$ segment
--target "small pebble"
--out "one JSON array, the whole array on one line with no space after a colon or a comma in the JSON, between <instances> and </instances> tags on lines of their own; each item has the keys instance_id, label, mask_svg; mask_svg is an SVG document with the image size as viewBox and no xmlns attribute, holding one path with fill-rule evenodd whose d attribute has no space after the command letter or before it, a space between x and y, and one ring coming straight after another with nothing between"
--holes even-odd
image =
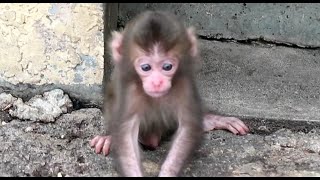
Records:
<instances>
[{"instance_id":1,"label":"small pebble","mask_svg":"<svg viewBox=\"0 0 320 180\"><path fill-rule=\"evenodd\" d=\"M25 130L25 132L29 132L33 131L33 128L29 126L29 128L28 126Z\"/></svg>"}]
</instances>

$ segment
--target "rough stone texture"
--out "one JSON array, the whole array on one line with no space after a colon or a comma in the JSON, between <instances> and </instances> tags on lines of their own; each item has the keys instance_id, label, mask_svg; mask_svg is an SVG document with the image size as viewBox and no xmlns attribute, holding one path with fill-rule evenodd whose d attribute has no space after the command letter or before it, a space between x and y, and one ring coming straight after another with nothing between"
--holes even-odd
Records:
<instances>
[{"instance_id":1,"label":"rough stone texture","mask_svg":"<svg viewBox=\"0 0 320 180\"><path fill-rule=\"evenodd\" d=\"M170 11L180 16L182 21L189 25L195 26L200 35L219 38L233 38L239 40L244 40L252 38L263 38L270 41L289 43L301 46L305 46L320 47L320 17L319 19L320 4L316 3L121 3L119 6L119 17L123 24L125 23L136 14L144 10L165 10Z\"/></svg>"},{"instance_id":2,"label":"rough stone texture","mask_svg":"<svg viewBox=\"0 0 320 180\"><path fill-rule=\"evenodd\" d=\"M100 132L101 116L101 111L98 109L85 109L62 115L55 123L42 123L27 121L21 121L16 119L0 127L0 139L1 145L0 149L1 155L0 172L0 176L58 176L58 172L63 176L112 176L111 165L111 161L107 161L104 157L95 155L88 145L88 140L92 137L94 133Z\"/></svg>"},{"instance_id":3,"label":"rough stone texture","mask_svg":"<svg viewBox=\"0 0 320 180\"><path fill-rule=\"evenodd\" d=\"M4 125L0 126L0 176L97 176L118 176L112 164L112 158L101 155L96 155L93 150L89 147L89 141L95 135L103 132L102 127L102 114L100 110L95 108L81 109L61 116L53 123L43 123L28 121L22 121L15 119ZM196 152L182 174L182 176L208 176L212 177L221 176L320 176L320 158L319 154L320 150L320 133L318 129L313 129L307 132L299 132L284 128L264 134L251 133L244 136L237 136L222 130L213 131L204 135L204 140L201 147ZM162 144L160 148L154 151L142 151L144 156L143 165L148 176L156 176L159 170L160 164L169 149L169 144L167 141ZM268 124L266 128L270 128Z\"/></svg>"},{"instance_id":4,"label":"rough stone texture","mask_svg":"<svg viewBox=\"0 0 320 180\"><path fill-rule=\"evenodd\" d=\"M35 85L40 85L53 83L69 85L72 84L83 84L88 85L97 84L101 84L103 76L103 20L102 16L103 12L101 3L22 3L18 4L14 3L0 4L0 30L1 34L0 39L0 78L5 81L15 84L20 83L29 83Z\"/></svg>"},{"instance_id":5,"label":"rough stone texture","mask_svg":"<svg viewBox=\"0 0 320 180\"><path fill-rule=\"evenodd\" d=\"M65 94L61 89L55 89L48 92L46 92L42 95L37 95L33 97L27 102L24 103L22 99L18 98L17 100L12 103L12 107L9 111L9 115L25 120L37 121L46 122L52 122L63 113L66 113L71 110L72 106L72 102L69 98L67 94Z\"/></svg>"},{"instance_id":6,"label":"rough stone texture","mask_svg":"<svg viewBox=\"0 0 320 180\"><path fill-rule=\"evenodd\" d=\"M62 115L54 121L54 117L67 112L67 106L71 108L71 102L61 90L57 89L52 91L44 93L43 97L39 95L31 98L26 104L30 104L30 110L20 119L13 119L8 115L22 108L15 105L21 100L6 94L0 94L3 98L1 106L5 106L9 103L14 104L4 111L0 111L0 141L2 145L0 149L0 176L118 176L112 164L112 157L105 157L96 154L89 146L90 139L103 132L103 121L102 112L97 108L81 109ZM182 176L319 176L320 164L319 154L320 150L320 142L319 121L311 122L294 121L298 124L291 124L287 122L267 121L260 119L242 119L251 129L250 135L242 136L237 136L225 131L216 131L205 133L203 144L192 158L191 162L185 169ZM143 163L147 176L157 176L161 163L169 148L169 142L165 140L157 151L143 151L144 158ZM39 123L39 119L48 123ZM23 121L29 118L34 121ZM60 111L53 116L52 113ZM219 47L224 47L218 43ZM204 59L204 68L206 62Z\"/></svg>"},{"instance_id":7,"label":"rough stone texture","mask_svg":"<svg viewBox=\"0 0 320 180\"><path fill-rule=\"evenodd\" d=\"M10 107L10 106L18 99L14 97L10 94L5 93L1 93L0 96L0 109L4 110Z\"/></svg>"},{"instance_id":8,"label":"rough stone texture","mask_svg":"<svg viewBox=\"0 0 320 180\"><path fill-rule=\"evenodd\" d=\"M27 101L34 96L38 94L42 94L47 91L54 89L61 89L65 92L68 93L75 106L80 105L78 106L84 107L82 106L88 107L97 106L97 105L101 107L103 97L101 93L102 85L100 84L87 85L83 84L75 84L71 85L57 84L36 85L30 84L24 84L20 83L16 85L5 81L0 80L0 92L7 92L13 95L13 96L22 98L25 101ZM80 107L76 107L77 110Z\"/></svg>"}]
</instances>

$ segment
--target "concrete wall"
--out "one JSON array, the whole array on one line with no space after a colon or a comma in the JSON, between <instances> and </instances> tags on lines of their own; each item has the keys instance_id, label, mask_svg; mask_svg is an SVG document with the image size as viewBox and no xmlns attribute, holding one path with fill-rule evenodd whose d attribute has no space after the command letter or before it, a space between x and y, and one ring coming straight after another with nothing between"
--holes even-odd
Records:
<instances>
[{"instance_id":1,"label":"concrete wall","mask_svg":"<svg viewBox=\"0 0 320 180\"><path fill-rule=\"evenodd\" d=\"M91 99L90 94L98 94L103 76L104 35L103 34L103 8L101 3L13 3L4 4L3 2L0 6L0 87L4 90L10 91L18 95L29 94L30 88L22 86L25 85L31 86L34 90L54 87L52 86L61 87L68 91L72 91L80 97L86 95ZM85 90L88 94L84 94ZM47 86L51 84L51 87Z\"/></svg>"},{"instance_id":2,"label":"concrete wall","mask_svg":"<svg viewBox=\"0 0 320 180\"><path fill-rule=\"evenodd\" d=\"M137 13L147 9L154 10L166 10L177 14L188 25L192 25L196 27L198 34L210 37L223 38L231 38L239 40L243 40L262 37L267 40L295 44L301 46L305 46L320 47L320 4L316 3L235 3L139 3L135 4L127 3L121 3L119 10L119 16L123 23L124 23Z\"/></svg>"}]
</instances>

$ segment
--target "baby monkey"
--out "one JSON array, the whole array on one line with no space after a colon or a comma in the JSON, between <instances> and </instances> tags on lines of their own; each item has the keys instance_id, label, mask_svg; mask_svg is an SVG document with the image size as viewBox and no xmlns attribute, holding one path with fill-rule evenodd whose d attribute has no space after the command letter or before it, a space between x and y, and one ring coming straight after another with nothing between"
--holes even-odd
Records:
<instances>
[{"instance_id":1,"label":"baby monkey","mask_svg":"<svg viewBox=\"0 0 320 180\"><path fill-rule=\"evenodd\" d=\"M96 153L102 153L107 155L111 152L116 163L121 176L143 176L143 171L141 163L139 143L150 148L156 148L159 144L161 139L170 132L174 132L172 143L167 156L161 167L159 176L178 176L191 155L201 142L203 132L215 129L226 129L235 134L245 135L250 129L240 120L234 117L225 117L212 114L203 107L195 82L196 66L199 62L197 38L192 27L186 28L174 15L160 11L146 11L128 23L122 32L113 32L109 45L115 66L111 82L108 82L105 94L105 107L104 112L106 121L109 121L107 135L103 136L97 136L91 140L90 145L95 149Z\"/></svg>"}]
</instances>

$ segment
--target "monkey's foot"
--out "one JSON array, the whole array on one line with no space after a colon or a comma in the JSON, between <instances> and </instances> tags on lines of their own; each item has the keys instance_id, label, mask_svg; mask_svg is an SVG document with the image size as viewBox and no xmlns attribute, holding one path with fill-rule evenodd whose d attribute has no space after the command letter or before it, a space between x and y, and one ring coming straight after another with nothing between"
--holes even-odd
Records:
<instances>
[{"instance_id":1,"label":"monkey's foot","mask_svg":"<svg viewBox=\"0 0 320 180\"><path fill-rule=\"evenodd\" d=\"M249 132L249 128L239 119L235 117L227 117L210 114L206 114L204 117L203 125L204 129L204 131L208 131L216 129L222 129L231 131L233 134L237 134L244 135L248 133Z\"/></svg>"},{"instance_id":2,"label":"monkey's foot","mask_svg":"<svg viewBox=\"0 0 320 180\"><path fill-rule=\"evenodd\" d=\"M151 134L145 137L140 137L138 141L146 148L150 150L154 150L159 146L160 140L161 139L159 135L155 134Z\"/></svg>"},{"instance_id":3,"label":"monkey's foot","mask_svg":"<svg viewBox=\"0 0 320 180\"><path fill-rule=\"evenodd\" d=\"M110 134L109 136L97 136L93 138L90 142L90 146L96 150L94 151L98 154L103 153L103 155L107 156L108 155L110 151L111 138Z\"/></svg>"}]
</instances>

